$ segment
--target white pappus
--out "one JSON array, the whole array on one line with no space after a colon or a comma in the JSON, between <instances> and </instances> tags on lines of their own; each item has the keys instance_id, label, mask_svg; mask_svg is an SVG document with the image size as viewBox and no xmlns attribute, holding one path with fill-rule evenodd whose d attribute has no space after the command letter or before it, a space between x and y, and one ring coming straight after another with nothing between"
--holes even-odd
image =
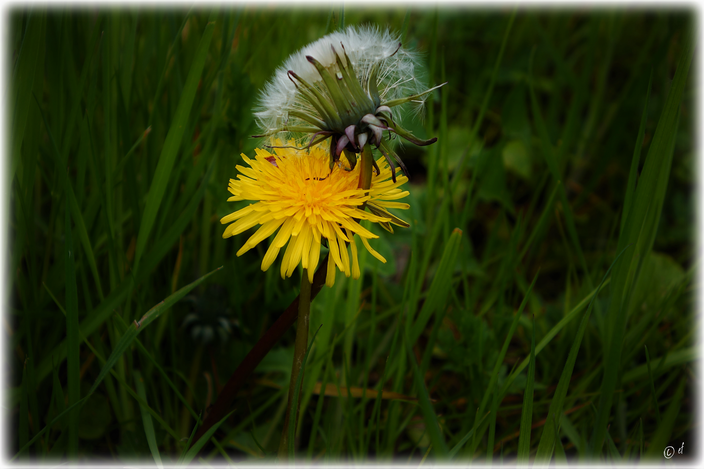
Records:
<instances>
[{"instance_id":1,"label":"white pappus","mask_svg":"<svg viewBox=\"0 0 704 469\"><path fill-rule=\"evenodd\" d=\"M439 87L426 89L419 78L420 67L418 54L402 47L398 36L374 26L352 27L332 33L306 46L289 57L266 85L259 99L255 115L264 137L286 141L293 138L300 144L314 145L331 138L330 144L331 166L343 154L354 168L359 153L371 143L380 150L393 168L395 159L406 173L405 167L387 142L392 132L418 145L428 145L437 139L421 140L399 126L400 113L390 108L408 103L422 105L430 92Z\"/></svg>"}]
</instances>

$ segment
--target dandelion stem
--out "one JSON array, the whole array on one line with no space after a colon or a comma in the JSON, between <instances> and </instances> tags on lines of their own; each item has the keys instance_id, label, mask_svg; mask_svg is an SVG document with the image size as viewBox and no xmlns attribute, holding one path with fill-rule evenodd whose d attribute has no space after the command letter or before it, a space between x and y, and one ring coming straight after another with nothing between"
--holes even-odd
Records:
<instances>
[{"instance_id":1,"label":"dandelion stem","mask_svg":"<svg viewBox=\"0 0 704 469\"><path fill-rule=\"evenodd\" d=\"M298 309L298 317L297 321L293 363L290 382L287 408L278 453L279 460L284 461L288 460L289 432L289 418L292 406L299 406L300 402L293 402L298 375L303 372L302 368L308 344L309 318L310 314L311 292L312 285L308 279L307 268L302 270ZM296 427L299 409L297 407L296 412L296 421L292 424Z\"/></svg>"},{"instance_id":2,"label":"dandelion stem","mask_svg":"<svg viewBox=\"0 0 704 469\"><path fill-rule=\"evenodd\" d=\"M361 167L359 179L358 187L362 189L369 189L371 185L372 173L373 158L371 145L365 144L361 153Z\"/></svg>"}]
</instances>

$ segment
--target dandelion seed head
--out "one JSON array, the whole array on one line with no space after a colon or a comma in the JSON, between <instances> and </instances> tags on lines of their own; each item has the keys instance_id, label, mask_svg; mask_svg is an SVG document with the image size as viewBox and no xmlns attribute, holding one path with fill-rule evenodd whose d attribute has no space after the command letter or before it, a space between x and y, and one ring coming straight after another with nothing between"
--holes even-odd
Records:
<instances>
[{"instance_id":1,"label":"dandelion seed head","mask_svg":"<svg viewBox=\"0 0 704 469\"><path fill-rule=\"evenodd\" d=\"M319 114L303 96L288 74L289 70L294 72L301 78L313 86L326 97L328 92L317 69L306 57L312 57L340 79L341 75L337 62L336 54L340 59L344 67L348 66L345 53L353 67L359 82L365 89L373 68L378 63L377 86L382 102L417 94L425 89L423 81L419 54L400 45L400 36L374 26L351 26L344 30L332 33L306 46L289 57L276 71L273 78L267 83L255 109L255 116L258 124L265 134L270 133L285 126L310 125L301 119L291 115L292 110L314 115ZM420 98L416 103L409 103L408 107L419 113L425 100ZM275 137L287 140L295 136L290 133L280 133ZM396 113L393 118L399 119L402 113Z\"/></svg>"}]
</instances>

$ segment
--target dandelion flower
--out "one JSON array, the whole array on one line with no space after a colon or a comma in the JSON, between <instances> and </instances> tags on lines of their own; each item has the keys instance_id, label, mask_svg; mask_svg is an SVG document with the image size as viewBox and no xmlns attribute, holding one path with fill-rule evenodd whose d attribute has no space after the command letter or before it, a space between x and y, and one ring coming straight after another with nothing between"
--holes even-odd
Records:
<instances>
[{"instance_id":1,"label":"dandelion flower","mask_svg":"<svg viewBox=\"0 0 704 469\"><path fill-rule=\"evenodd\" d=\"M222 218L220 223L229 224L222 235L224 239L241 233L255 226L260 226L236 254L240 256L277 232L270 243L261 265L263 272L270 268L281 250L285 248L280 270L282 278L290 277L299 264L307 270L308 278L312 283L321 252L321 244L326 243L329 250L326 285L334 285L335 266L348 277L359 278L360 272L355 234L360 238L365 248L382 263L387 261L368 244L370 239L379 237L359 224L361 220L369 220L391 231L391 224L408 227L406 222L392 214L387 209L408 209L410 205L396 201L410 194L398 188L408 180L404 175L392 180L391 168L380 158L377 164L379 171L373 175L369 191L358 187L360 165L354 170L340 163L329 169L327 151L321 146L312 146L308 152L287 148L277 148L274 153L257 148L255 160L242 155L248 167L237 165L238 179L230 179L229 190L233 195L228 201L253 201L249 205Z\"/></svg>"},{"instance_id":2,"label":"dandelion flower","mask_svg":"<svg viewBox=\"0 0 704 469\"><path fill-rule=\"evenodd\" d=\"M419 139L400 126L398 114L395 119L391 108L411 102L422 105L429 93L440 86L425 90L418 77L420 68L417 54L402 47L398 37L387 31L382 32L377 27L350 27L345 30L327 35L291 55L266 86L260 99L256 117L265 137L298 138L298 145L307 142L307 147L329 140L329 164L331 168L343 153L352 169L356 166L356 154L372 143L382 154L392 168L391 177L395 180L395 160L407 176L407 170L388 142L393 133L418 145L426 145L436 142L436 138L425 140Z\"/></svg>"}]
</instances>

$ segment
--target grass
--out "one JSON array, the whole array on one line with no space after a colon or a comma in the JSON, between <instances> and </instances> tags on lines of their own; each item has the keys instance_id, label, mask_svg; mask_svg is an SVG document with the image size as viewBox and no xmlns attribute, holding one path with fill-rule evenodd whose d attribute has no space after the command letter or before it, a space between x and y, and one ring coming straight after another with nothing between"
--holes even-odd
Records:
<instances>
[{"instance_id":1,"label":"grass","mask_svg":"<svg viewBox=\"0 0 704 469\"><path fill-rule=\"evenodd\" d=\"M694 456L695 329L694 162L693 10L471 10L452 7L376 9L336 5L331 8L266 9L251 5L243 8L139 10L11 9L7 55L9 88L7 168L10 249L5 258L7 272L5 417L8 424L7 458L26 463L56 463L64 460L117 464L140 460L159 465L252 462L274 457L282 430L294 339L293 329L285 333L238 393L228 414L196 443L197 428L239 363L298 294L298 283L259 268L265 245L236 258L245 238L222 239L219 218L234 210L225 188L243 154L252 156L258 144L252 112L258 92L290 53L340 26L372 23L404 33L404 44L423 52L428 84L449 83L428 100L424 120L408 118L403 123L419 138L439 137L433 146L397 148L411 174L409 228L380 234L373 246L389 261L385 265L360 250L360 280L337 275L335 288L324 288L312 303L311 328L315 330L298 396L301 406L294 449L300 460L325 463L344 461L548 463L661 461L664 447L685 448L685 458Z\"/></svg>"}]
</instances>

